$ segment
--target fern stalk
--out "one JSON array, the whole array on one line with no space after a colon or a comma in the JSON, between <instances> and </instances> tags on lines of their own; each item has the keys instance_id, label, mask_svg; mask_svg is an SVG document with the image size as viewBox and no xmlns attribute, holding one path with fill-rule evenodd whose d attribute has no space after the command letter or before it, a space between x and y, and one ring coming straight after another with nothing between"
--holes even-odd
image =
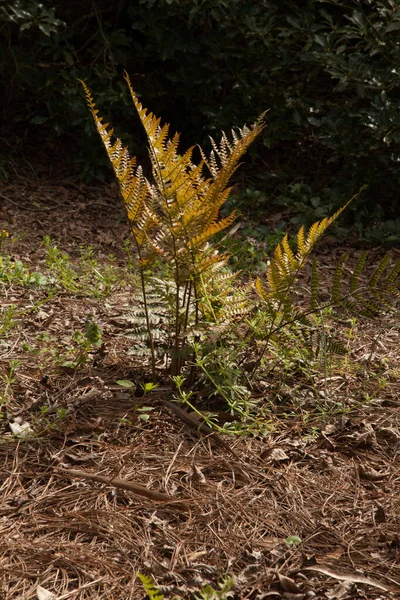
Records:
<instances>
[{"instance_id":1,"label":"fern stalk","mask_svg":"<svg viewBox=\"0 0 400 600\"><path fill-rule=\"evenodd\" d=\"M156 359L153 335L150 322L148 306L147 299L147 295L144 270L142 266L140 266L139 269L143 301L145 316L147 332L150 346L151 358L152 380L154 384L156 380ZM140 251L138 248L139 256L140 260Z\"/></svg>"}]
</instances>

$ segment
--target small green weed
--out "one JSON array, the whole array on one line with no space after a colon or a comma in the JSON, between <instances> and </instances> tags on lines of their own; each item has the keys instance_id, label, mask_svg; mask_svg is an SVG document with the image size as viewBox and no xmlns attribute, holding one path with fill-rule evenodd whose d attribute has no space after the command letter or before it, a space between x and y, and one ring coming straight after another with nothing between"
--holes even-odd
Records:
<instances>
[{"instance_id":1,"label":"small green weed","mask_svg":"<svg viewBox=\"0 0 400 600\"><path fill-rule=\"evenodd\" d=\"M51 240L50 236L45 236L43 241L46 252L46 263L54 279L60 286L68 291L78 292L79 288L78 281L78 275L71 263L69 255L65 252L59 249Z\"/></svg>"},{"instance_id":2,"label":"small green weed","mask_svg":"<svg viewBox=\"0 0 400 600\"><path fill-rule=\"evenodd\" d=\"M59 338L46 332L41 332L37 338L37 343L33 344L26 341L22 342L21 349L31 355L38 357L38 365L40 369L47 370L53 367L63 367L71 369L76 369L85 365L91 361L91 354L97 351L102 345L102 331L101 326L93 312L89 312L83 324L83 327L75 330L69 339L61 342Z\"/></svg>"},{"instance_id":3,"label":"small green weed","mask_svg":"<svg viewBox=\"0 0 400 600\"><path fill-rule=\"evenodd\" d=\"M13 285L32 286L44 286L48 284L48 278L42 273L36 272L32 272L27 265L20 260L9 255L6 251L11 244L16 240L5 230L0 230L0 282L4 287Z\"/></svg>"},{"instance_id":4,"label":"small green weed","mask_svg":"<svg viewBox=\"0 0 400 600\"><path fill-rule=\"evenodd\" d=\"M2 336L8 332L15 324L15 320L17 315L17 306L12 304L7 307L0 307L0 336Z\"/></svg>"},{"instance_id":5,"label":"small green weed","mask_svg":"<svg viewBox=\"0 0 400 600\"><path fill-rule=\"evenodd\" d=\"M147 422L150 417L149 413L154 410L154 407L148 406L140 406L136 405L135 408L136 412L139 413L138 418L142 421ZM129 380L117 380L116 383L122 387L131 390L133 398L135 397L136 387L137 387L135 383ZM151 382L145 383L140 383L140 387L143 393L141 397L143 397L158 387L158 385Z\"/></svg>"},{"instance_id":6,"label":"small green weed","mask_svg":"<svg viewBox=\"0 0 400 600\"><path fill-rule=\"evenodd\" d=\"M51 432L60 430L60 427L70 414L70 409L65 407L60 407L54 411L51 407L44 405L39 408L40 411L35 418L32 418L32 428L35 433L35 437L39 438Z\"/></svg>"},{"instance_id":7,"label":"small green weed","mask_svg":"<svg viewBox=\"0 0 400 600\"><path fill-rule=\"evenodd\" d=\"M91 246L80 246L80 254L76 266L72 261L68 253L58 248L49 236L45 236L43 242L46 252L46 263L51 275L53 283L70 292L82 294L96 298L102 298L108 296L121 277L114 263L114 258L110 255L108 264L100 265Z\"/></svg>"},{"instance_id":8,"label":"small green weed","mask_svg":"<svg viewBox=\"0 0 400 600\"><path fill-rule=\"evenodd\" d=\"M48 279L44 274L37 272L31 272L23 262L19 260L16 260L8 256L0 256L0 283L6 286L14 285L31 286L44 286L48 284Z\"/></svg>"},{"instance_id":9,"label":"small green weed","mask_svg":"<svg viewBox=\"0 0 400 600\"><path fill-rule=\"evenodd\" d=\"M76 330L72 337L72 345L71 349L74 357L61 363L61 366L75 369L86 364L90 361L90 353L99 349L102 344L102 333L101 326L92 312L89 312L84 324L83 330Z\"/></svg>"},{"instance_id":10,"label":"small green weed","mask_svg":"<svg viewBox=\"0 0 400 600\"><path fill-rule=\"evenodd\" d=\"M8 372L4 373L0 375L0 417L2 416L1 412L2 412L4 406L8 404L12 398L12 386L16 380L16 369L20 366L20 362L16 360L11 360L9 364Z\"/></svg>"}]
</instances>

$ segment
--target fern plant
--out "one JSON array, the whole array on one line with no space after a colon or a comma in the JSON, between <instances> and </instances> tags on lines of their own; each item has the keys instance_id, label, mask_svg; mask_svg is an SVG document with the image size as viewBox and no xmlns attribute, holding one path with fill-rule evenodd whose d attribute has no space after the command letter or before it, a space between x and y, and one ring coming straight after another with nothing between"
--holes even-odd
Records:
<instances>
[{"instance_id":1,"label":"fern plant","mask_svg":"<svg viewBox=\"0 0 400 600\"><path fill-rule=\"evenodd\" d=\"M324 327L318 329L314 316L322 314L323 309L330 307L344 309L353 314L369 317L379 315L384 310L393 310L393 299L398 297L399 291L400 260L391 263L390 255L386 254L378 265L370 278L363 282L360 277L365 274L365 269L367 262L367 252L362 252L358 258L348 281L344 280L344 266L350 257L346 254L338 264L331 285L330 299L320 303L319 273L316 259L313 260L309 288L309 305L299 309L294 296L299 287L298 279L318 240L325 231L339 216L352 199L333 215L313 224L307 232L302 226L297 234L295 251L293 250L287 235L277 247L270 261L264 282L257 276L255 287L258 298L257 310L267 324L264 328L259 328L260 316L251 323L251 330L264 344L256 362L253 372L259 367L268 347L277 341L276 336L284 328L292 326L293 332L298 331L303 339L302 346L317 356L321 349L331 354L342 354L346 352L343 343L335 334L331 335ZM260 329L264 332L260 335Z\"/></svg>"},{"instance_id":2,"label":"fern plant","mask_svg":"<svg viewBox=\"0 0 400 600\"><path fill-rule=\"evenodd\" d=\"M364 282L364 269L367 263L366 255L362 254L356 263L346 292L343 278L345 258L338 265L333 279L330 301L321 304L318 267L315 259L312 265L308 307L300 309L296 301L300 275L316 244L329 226L335 222L351 200L333 215L313 224L307 231L301 226L294 244L285 236L272 255L264 280L258 277L254 284L239 285L237 275L227 268L228 253L222 253L212 243L213 237L232 225L236 217L234 212L220 219L220 210L230 194L229 181L245 152L264 127L263 114L252 126L232 131L230 138L223 132L219 143L211 138L212 149L208 157L200 147L199 161L194 161L194 146L182 154L178 153L179 133L169 138L169 126L141 106L126 73L125 77L137 113L146 133L152 170L152 181L148 179L119 138L113 140L113 130L100 118L87 84L82 82L89 108L114 170L129 219L136 249L142 299L134 310L132 332L143 343L144 323L150 351L153 376L155 378L157 349L168 356L167 367L172 378L178 376L191 351L194 365L204 360L207 353L207 335L210 349L222 339L224 330L234 326L246 316L248 328L246 335L241 324L237 329L237 345L243 352L243 341L256 343L256 357L253 374L262 363L267 349L285 342L280 334L283 328L292 328L306 350L343 353L343 344L324 327L322 334L318 329L318 319L313 319L325 306L342 305L352 312L370 316L389 306L389 298L398 293L400 261L391 266L388 255L381 262L368 282ZM157 266L160 262L164 266L162 275L157 277Z\"/></svg>"},{"instance_id":3,"label":"fern plant","mask_svg":"<svg viewBox=\"0 0 400 600\"><path fill-rule=\"evenodd\" d=\"M179 374L182 364L182 350L186 345L188 333L192 328L198 329L201 323L215 316L215 308L210 301L210 287L228 276L222 272L228 257L218 252L209 242L213 236L231 226L236 218L234 212L223 218L219 218L219 211L228 198L230 191L228 183L244 153L264 127L263 114L251 128L245 127L232 131L231 139L223 132L219 143L211 138L212 149L208 157L200 148L200 160L196 163L193 158L194 146L182 154L178 153L179 133L169 139L169 124L161 125L160 119L147 111L140 103L126 73L125 78L140 120L146 132L152 169L153 180L149 181L119 138L112 142L113 133L99 116L91 94L85 83L81 82L98 131L111 161L127 211L137 252L147 331L150 344L153 375L155 374L156 354L147 300L148 294L146 274L157 258L170 267L174 284L173 343L170 368L171 375ZM229 294L225 293L222 300L226 313L229 305ZM232 313L236 312L240 303L232 295Z\"/></svg>"}]
</instances>

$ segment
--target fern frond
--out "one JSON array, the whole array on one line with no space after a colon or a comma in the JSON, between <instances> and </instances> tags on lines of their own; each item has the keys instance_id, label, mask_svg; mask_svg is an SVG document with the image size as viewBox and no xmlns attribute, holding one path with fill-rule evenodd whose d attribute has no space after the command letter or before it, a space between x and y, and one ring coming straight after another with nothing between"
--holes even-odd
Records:
<instances>
[{"instance_id":1,"label":"fern frond","mask_svg":"<svg viewBox=\"0 0 400 600\"><path fill-rule=\"evenodd\" d=\"M213 190L215 197L226 187L227 183L237 168L240 159L245 153L250 145L260 133L264 127L264 121L265 113L263 113L255 123L249 128L245 126L242 129L238 128L236 133L233 137L233 141L229 141L225 133L222 133L220 144L218 145L213 138L210 138L213 150L210 154L208 161L202 151L202 157L210 172L213 178Z\"/></svg>"},{"instance_id":2,"label":"fern frond","mask_svg":"<svg viewBox=\"0 0 400 600\"><path fill-rule=\"evenodd\" d=\"M350 293L355 295L360 287L359 279L365 265L367 257L367 252L365 251L360 254L357 260L357 262L354 268L350 282Z\"/></svg>"},{"instance_id":3,"label":"fern frond","mask_svg":"<svg viewBox=\"0 0 400 600\"><path fill-rule=\"evenodd\" d=\"M270 295L265 287L262 282L260 277L258 275L255 282L255 288L258 295L261 299L263 302L268 303L270 299Z\"/></svg>"},{"instance_id":4,"label":"fern frond","mask_svg":"<svg viewBox=\"0 0 400 600\"><path fill-rule=\"evenodd\" d=\"M246 314L250 311L251 307L249 300L250 290L250 284L238 285L236 281L237 274L226 270L222 271L219 265L214 265L207 271L207 277L200 277L199 282L199 291L198 306L207 322L219 323L219 324L232 322L237 316L242 316Z\"/></svg>"},{"instance_id":5,"label":"fern frond","mask_svg":"<svg viewBox=\"0 0 400 600\"><path fill-rule=\"evenodd\" d=\"M145 244L147 239L147 235L141 235L140 231L144 229L148 235L154 225L154 220L145 216L146 206L151 197L151 185L144 176L140 166L136 167L136 158L130 156L127 148L123 146L119 137L112 145L111 140L113 133L113 129L108 130L108 124L104 124L101 117L98 116L98 111L91 95L90 91L84 82L80 80L84 90L89 108L92 114L96 127L105 147L120 187L120 191L125 204L129 220L133 224L132 229L136 242L139 247Z\"/></svg>"},{"instance_id":6,"label":"fern frond","mask_svg":"<svg viewBox=\"0 0 400 600\"><path fill-rule=\"evenodd\" d=\"M228 254L220 254L215 251L213 252L208 252L200 254L195 258L195 264L192 270L196 280L198 276L205 274L213 268L219 271L226 266L229 257ZM237 273L232 276L236 277Z\"/></svg>"},{"instance_id":7,"label":"fern frond","mask_svg":"<svg viewBox=\"0 0 400 600\"><path fill-rule=\"evenodd\" d=\"M138 573L138 577L142 583L145 591L150 600L163 600L164 596L157 588L154 581L151 577Z\"/></svg>"},{"instance_id":8,"label":"fern frond","mask_svg":"<svg viewBox=\"0 0 400 600\"><path fill-rule=\"evenodd\" d=\"M230 215L218 221L211 222L206 229L196 236L190 240L190 245L193 250L201 246L202 246L218 233L222 231L227 228L231 227L236 219L235 213L231 213Z\"/></svg>"},{"instance_id":9,"label":"fern frond","mask_svg":"<svg viewBox=\"0 0 400 600\"><path fill-rule=\"evenodd\" d=\"M400 273L400 259L396 261L395 262L391 271L390 271L385 280L386 285L390 286L390 289L398 295L399 293L399 283L398 281Z\"/></svg>"},{"instance_id":10,"label":"fern frond","mask_svg":"<svg viewBox=\"0 0 400 600\"><path fill-rule=\"evenodd\" d=\"M343 206L335 213L331 217L327 217L320 221L315 223L311 226L307 235L303 241L303 251L300 250L298 245L298 259L304 258L309 255L312 250L319 239L330 225L333 224L342 213L357 195L356 194Z\"/></svg>"},{"instance_id":11,"label":"fern frond","mask_svg":"<svg viewBox=\"0 0 400 600\"><path fill-rule=\"evenodd\" d=\"M297 249L298 257L301 257L305 255L307 251L306 249L305 242L305 229L303 225L299 230L297 234Z\"/></svg>"},{"instance_id":12,"label":"fern frond","mask_svg":"<svg viewBox=\"0 0 400 600\"><path fill-rule=\"evenodd\" d=\"M326 343L326 349L328 353L335 354L341 356L348 354L348 350L346 346L343 341L336 338L330 337L328 337Z\"/></svg>"},{"instance_id":13,"label":"fern frond","mask_svg":"<svg viewBox=\"0 0 400 600\"><path fill-rule=\"evenodd\" d=\"M293 310L293 305L290 297L290 293L296 281L301 270L305 264L316 243L326 230L339 216L348 205L351 199L331 217L327 217L320 221L315 222L306 233L304 227L300 228L297 234L297 250L295 255L290 245L287 234L277 246L271 259L266 275L268 287L268 291L265 290L260 293L260 283L256 290L262 300L266 302L266 293L270 302L272 300L278 304L286 317L290 318L290 315ZM316 268L315 264L312 273L312 284L311 305L316 306L318 282Z\"/></svg>"},{"instance_id":14,"label":"fern frond","mask_svg":"<svg viewBox=\"0 0 400 600\"><path fill-rule=\"evenodd\" d=\"M364 273L366 265L367 253L361 252L352 271L347 293L343 276L344 264L350 258L346 254L337 266L333 281L331 297L333 304L344 307L349 313L372 318L379 315L384 311L393 311L394 306L392 299L399 295L399 287L400 261L396 261L390 269L390 255L386 254L379 263L370 279L366 280L365 276L361 279Z\"/></svg>"},{"instance_id":15,"label":"fern frond","mask_svg":"<svg viewBox=\"0 0 400 600\"><path fill-rule=\"evenodd\" d=\"M298 264L288 242L288 235L286 234L281 242L281 248L282 246L284 260L283 263L285 267L286 272L290 274L292 272L297 268Z\"/></svg>"},{"instance_id":16,"label":"fern frond","mask_svg":"<svg viewBox=\"0 0 400 600\"><path fill-rule=\"evenodd\" d=\"M368 286L373 287L377 286L390 262L390 255L386 254L382 259L371 277Z\"/></svg>"}]
</instances>

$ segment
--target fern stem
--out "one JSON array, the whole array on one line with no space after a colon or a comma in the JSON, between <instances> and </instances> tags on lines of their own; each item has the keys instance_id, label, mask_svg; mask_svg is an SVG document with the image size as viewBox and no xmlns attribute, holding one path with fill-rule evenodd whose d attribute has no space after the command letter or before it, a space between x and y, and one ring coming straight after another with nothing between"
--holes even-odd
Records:
<instances>
[{"instance_id":1,"label":"fern stem","mask_svg":"<svg viewBox=\"0 0 400 600\"><path fill-rule=\"evenodd\" d=\"M199 300L198 296L197 289L196 281L194 279L193 284L194 289L195 305L195 326L198 327L199 323Z\"/></svg>"},{"instance_id":2,"label":"fern stem","mask_svg":"<svg viewBox=\"0 0 400 600\"><path fill-rule=\"evenodd\" d=\"M193 283L191 280L190 282L186 282L184 299L185 303L183 307L185 307L185 311L184 332L186 333L189 323L189 318L190 308L191 298Z\"/></svg>"},{"instance_id":3,"label":"fern stem","mask_svg":"<svg viewBox=\"0 0 400 600\"><path fill-rule=\"evenodd\" d=\"M182 307L183 309L186 305L186 300L188 293L189 288L190 290L190 285L191 285L189 281L186 281L185 283L183 295L182 302Z\"/></svg>"},{"instance_id":4,"label":"fern stem","mask_svg":"<svg viewBox=\"0 0 400 600\"><path fill-rule=\"evenodd\" d=\"M176 278L176 287L175 310L175 334L173 354L171 364L171 376L179 375L181 367L179 356L179 348L180 326L180 295L179 297L180 287L178 281L179 271L179 267L176 260L175 262Z\"/></svg>"},{"instance_id":5,"label":"fern stem","mask_svg":"<svg viewBox=\"0 0 400 600\"><path fill-rule=\"evenodd\" d=\"M179 285L180 272L176 240L173 229L173 223L168 200L168 196L163 177L161 166L159 162L150 136L148 136L148 140L152 157L152 164L155 169L157 175L155 178L156 182L158 180L160 184L159 189L164 206L165 212L169 222L169 232L171 237L173 254L173 259L175 267L176 295L175 296L175 325L174 323L175 335L173 353L171 359L170 375L174 376L179 375L181 368L181 362L179 356L180 319L180 283Z\"/></svg>"},{"instance_id":6,"label":"fern stem","mask_svg":"<svg viewBox=\"0 0 400 600\"><path fill-rule=\"evenodd\" d=\"M154 384L156 380L156 360L155 353L154 340L151 327L148 308L146 287L144 270L142 266L142 262L141 249L138 243L137 245L138 249L139 263L139 268L141 284L143 301L145 314L146 325L150 346L151 354L151 358L152 378Z\"/></svg>"}]
</instances>

